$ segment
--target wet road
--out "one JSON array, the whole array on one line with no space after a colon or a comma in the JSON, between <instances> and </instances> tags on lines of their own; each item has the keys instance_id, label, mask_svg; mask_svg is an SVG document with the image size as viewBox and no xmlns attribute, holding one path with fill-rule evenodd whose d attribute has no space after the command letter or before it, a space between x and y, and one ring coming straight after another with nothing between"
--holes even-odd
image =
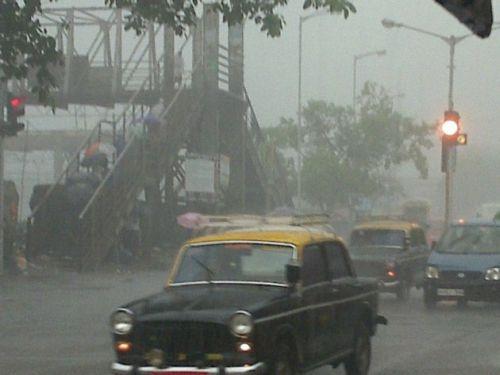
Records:
<instances>
[{"instance_id":1,"label":"wet road","mask_svg":"<svg viewBox=\"0 0 500 375\"><path fill-rule=\"evenodd\" d=\"M81 275L70 273L61 273L55 276L43 276L15 279L0 279L0 374L38 375L55 374L107 374L112 355L107 322L109 314L117 305L159 290L164 280L165 272L144 272L134 275ZM371 374L446 375L475 374L479 375L500 374L500 305L488 304L472 304L465 310L458 310L453 304L441 305L436 311L426 312L422 305L420 292L414 291L408 303L398 303L392 296L384 295L381 299L381 312L391 321L389 326L380 328L377 336L373 341L373 354ZM332 371L327 367L314 371L314 375L343 374L342 368Z\"/></svg>"}]
</instances>

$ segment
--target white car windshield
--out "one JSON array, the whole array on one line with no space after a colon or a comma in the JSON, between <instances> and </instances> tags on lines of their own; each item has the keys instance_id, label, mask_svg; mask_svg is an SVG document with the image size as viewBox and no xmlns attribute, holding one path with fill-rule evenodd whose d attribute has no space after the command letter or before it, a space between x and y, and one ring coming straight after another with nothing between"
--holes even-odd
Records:
<instances>
[{"instance_id":1,"label":"white car windshield","mask_svg":"<svg viewBox=\"0 0 500 375\"><path fill-rule=\"evenodd\" d=\"M455 253L464 254L468 253L489 254L500 254L500 226L486 225L465 225L461 226L453 226L446 231L438 245L437 250L438 252L449 253Z\"/></svg>"},{"instance_id":2,"label":"white car windshield","mask_svg":"<svg viewBox=\"0 0 500 375\"><path fill-rule=\"evenodd\" d=\"M174 283L179 283L205 281L244 281L285 283L285 267L293 255L293 247L284 245L249 243L228 243L211 245L193 246L186 249L183 255Z\"/></svg>"}]
</instances>

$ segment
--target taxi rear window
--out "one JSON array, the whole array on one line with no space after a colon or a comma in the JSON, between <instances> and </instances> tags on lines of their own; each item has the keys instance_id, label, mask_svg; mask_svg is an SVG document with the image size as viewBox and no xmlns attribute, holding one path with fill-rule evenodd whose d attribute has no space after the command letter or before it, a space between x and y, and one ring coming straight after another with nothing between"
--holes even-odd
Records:
<instances>
[{"instance_id":1,"label":"taxi rear window","mask_svg":"<svg viewBox=\"0 0 500 375\"><path fill-rule=\"evenodd\" d=\"M350 245L352 246L360 247L371 246L395 246L399 247L404 246L405 237L405 233L403 230L381 229L360 229L352 231Z\"/></svg>"}]
</instances>

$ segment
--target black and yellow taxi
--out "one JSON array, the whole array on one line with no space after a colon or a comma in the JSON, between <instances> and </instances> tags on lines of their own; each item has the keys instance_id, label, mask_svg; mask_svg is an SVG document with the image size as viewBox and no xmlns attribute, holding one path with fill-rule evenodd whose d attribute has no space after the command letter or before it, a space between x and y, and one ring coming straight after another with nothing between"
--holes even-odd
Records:
<instances>
[{"instance_id":1,"label":"black and yellow taxi","mask_svg":"<svg viewBox=\"0 0 500 375\"><path fill-rule=\"evenodd\" d=\"M328 364L335 366L344 364L349 375L363 375L368 373L371 355L371 336L375 335L377 323L386 323L385 318L378 315L378 294L375 280L356 278L347 250L341 239L333 234L309 228L286 226L274 227L268 226L222 233L190 240L180 250L168 277L164 290L157 294L123 305L111 315L111 324L116 360L111 366L114 374L275 374L293 374Z\"/></svg>"},{"instance_id":2,"label":"black and yellow taxi","mask_svg":"<svg viewBox=\"0 0 500 375\"><path fill-rule=\"evenodd\" d=\"M361 276L378 278L381 291L395 293L399 299L404 300L408 297L411 286L423 286L426 263L430 253L423 227L416 223L393 218L391 219L369 220L354 227L351 233L349 250L357 273Z\"/></svg>"}]
</instances>

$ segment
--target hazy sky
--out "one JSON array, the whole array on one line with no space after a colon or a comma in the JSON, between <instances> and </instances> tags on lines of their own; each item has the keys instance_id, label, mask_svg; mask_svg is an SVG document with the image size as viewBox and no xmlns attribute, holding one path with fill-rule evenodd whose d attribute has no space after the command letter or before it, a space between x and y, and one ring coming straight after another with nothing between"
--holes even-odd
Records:
<instances>
[{"instance_id":1,"label":"hazy sky","mask_svg":"<svg viewBox=\"0 0 500 375\"><path fill-rule=\"evenodd\" d=\"M310 99L322 99L344 105L350 105L352 100L352 72L354 55L374 50L385 49L388 53L382 57L370 57L358 62L358 93L366 79L385 85L393 94L403 93L404 97L395 103L398 110L419 120L434 122L440 118L447 105L449 47L442 40L408 30L383 28L380 21L386 18L445 35L461 36L470 32L432 0L353 0L359 12L346 20L341 16L326 15L309 19L303 26L303 103ZM298 22L300 14L304 14L301 1L293 1L283 10L287 21L282 37L273 39L269 38L250 22L245 27L245 74L246 84L262 126L271 126L277 123L281 116L295 117L297 112L298 58ZM499 105L498 90L500 83L500 29L485 41L473 36L457 45L456 54L455 95L455 107L462 116L464 130L469 134L469 145L459 150L459 162L486 149L490 153L499 146L500 133L497 109ZM434 161L431 166L432 185L424 187L439 196L442 188L435 183L441 179L438 160L440 151L435 149L429 155ZM74 0L58 0L57 7L103 5L105 0L78 1ZM493 0L494 8L500 13L500 0ZM58 116L64 116L64 112L59 112Z\"/></svg>"}]
</instances>

